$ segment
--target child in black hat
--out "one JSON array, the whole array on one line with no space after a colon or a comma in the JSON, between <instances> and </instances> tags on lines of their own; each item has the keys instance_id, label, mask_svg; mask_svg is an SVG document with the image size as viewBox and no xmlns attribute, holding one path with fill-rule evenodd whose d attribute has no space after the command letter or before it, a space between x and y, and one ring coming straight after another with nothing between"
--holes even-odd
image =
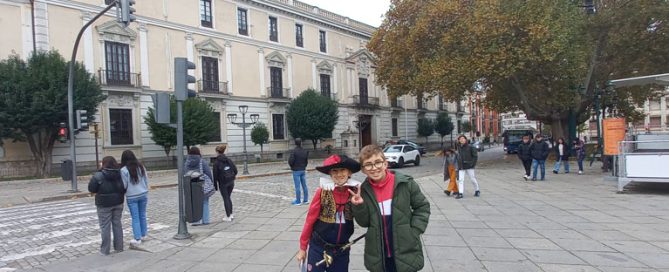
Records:
<instances>
[{"instance_id":1,"label":"child in black hat","mask_svg":"<svg viewBox=\"0 0 669 272\"><path fill-rule=\"evenodd\" d=\"M300 248L296 257L301 266L306 266L306 271L334 271L339 272L348 271L350 248L341 248L348 243L354 231L353 219L351 211L350 194L349 190L361 184L359 181L350 179L351 175L360 170L360 164L355 160L343 155L332 155L325 160L322 166L315 168L321 172L330 176L327 178L321 178L319 187L316 191L310 205L305 224L300 239ZM320 265L316 264L325 259Z\"/></svg>"}]
</instances>

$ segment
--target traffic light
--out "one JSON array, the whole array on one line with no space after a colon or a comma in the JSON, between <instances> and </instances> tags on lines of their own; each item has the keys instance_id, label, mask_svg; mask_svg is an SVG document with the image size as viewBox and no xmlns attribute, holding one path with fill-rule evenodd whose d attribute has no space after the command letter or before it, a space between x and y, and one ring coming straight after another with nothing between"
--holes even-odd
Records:
<instances>
[{"instance_id":1,"label":"traffic light","mask_svg":"<svg viewBox=\"0 0 669 272\"><path fill-rule=\"evenodd\" d=\"M120 0L121 12L121 23L125 25L123 26L128 26L130 22L134 22L136 18L134 14L135 10L132 6L135 4L135 0Z\"/></svg>"},{"instance_id":2,"label":"traffic light","mask_svg":"<svg viewBox=\"0 0 669 272\"><path fill-rule=\"evenodd\" d=\"M87 130L89 125L88 122L87 111L85 110L76 110L76 125L77 123L76 129L79 130Z\"/></svg>"},{"instance_id":3,"label":"traffic light","mask_svg":"<svg viewBox=\"0 0 669 272\"><path fill-rule=\"evenodd\" d=\"M189 83L195 83L195 77L189 75L189 70L194 70L196 66L185 58L175 58L174 62L175 72L174 87L175 85L175 97L177 101L185 101L189 97L195 97L196 95L195 91L187 88Z\"/></svg>"},{"instance_id":4,"label":"traffic light","mask_svg":"<svg viewBox=\"0 0 669 272\"><path fill-rule=\"evenodd\" d=\"M68 133L65 123L60 123L60 126L58 130L57 140L62 143L68 142L67 141Z\"/></svg>"}]
</instances>

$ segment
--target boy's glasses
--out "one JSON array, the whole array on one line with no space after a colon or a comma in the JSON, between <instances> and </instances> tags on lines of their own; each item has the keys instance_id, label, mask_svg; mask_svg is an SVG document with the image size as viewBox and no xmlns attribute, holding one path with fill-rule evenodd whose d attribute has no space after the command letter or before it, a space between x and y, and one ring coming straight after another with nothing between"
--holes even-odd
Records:
<instances>
[{"instance_id":1,"label":"boy's glasses","mask_svg":"<svg viewBox=\"0 0 669 272\"><path fill-rule=\"evenodd\" d=\"M385 161L374 161L376 162L364 164L363 167L364 169L370 171L368 170L373 170L374 168L379 169L383 167L385 163Z\"/></svg>"}]
</instances>

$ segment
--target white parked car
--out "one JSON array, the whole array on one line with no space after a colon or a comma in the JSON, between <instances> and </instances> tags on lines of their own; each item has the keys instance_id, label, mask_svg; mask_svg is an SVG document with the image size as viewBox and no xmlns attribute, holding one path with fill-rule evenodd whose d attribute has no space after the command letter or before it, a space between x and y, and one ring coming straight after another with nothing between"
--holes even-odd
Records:
<instances>
[{"instance_id":1,"label":"white parked car","mask_svg":"<svg viewBox=\"0 0 669 272\"><path fill-rule=\"evenodd\" d=\"M403 167L407 163L412 163L417 166L420 164L420 152L413 147L409 145L389 145L384 150L384 155L387 161L391 166L395 166L399 168Z\"/></svg>"}]
</instances>

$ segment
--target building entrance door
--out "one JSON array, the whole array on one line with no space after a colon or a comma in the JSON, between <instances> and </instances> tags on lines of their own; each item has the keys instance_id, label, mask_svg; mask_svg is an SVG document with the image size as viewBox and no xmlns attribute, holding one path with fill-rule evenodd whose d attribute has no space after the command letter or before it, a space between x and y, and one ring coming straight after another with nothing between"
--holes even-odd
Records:
<instances>
[{"instance_id":1,"label":"building entrance door","mask_svg":"<svg viewBox=\"0 0 669 272\"><path fill-rule=\"evenodd\" d=\"M359 123L358 123L360 134L360 148L373 143L372 138L372 116L370 115L359 115Z\"/></svg>"}]
</instances>

